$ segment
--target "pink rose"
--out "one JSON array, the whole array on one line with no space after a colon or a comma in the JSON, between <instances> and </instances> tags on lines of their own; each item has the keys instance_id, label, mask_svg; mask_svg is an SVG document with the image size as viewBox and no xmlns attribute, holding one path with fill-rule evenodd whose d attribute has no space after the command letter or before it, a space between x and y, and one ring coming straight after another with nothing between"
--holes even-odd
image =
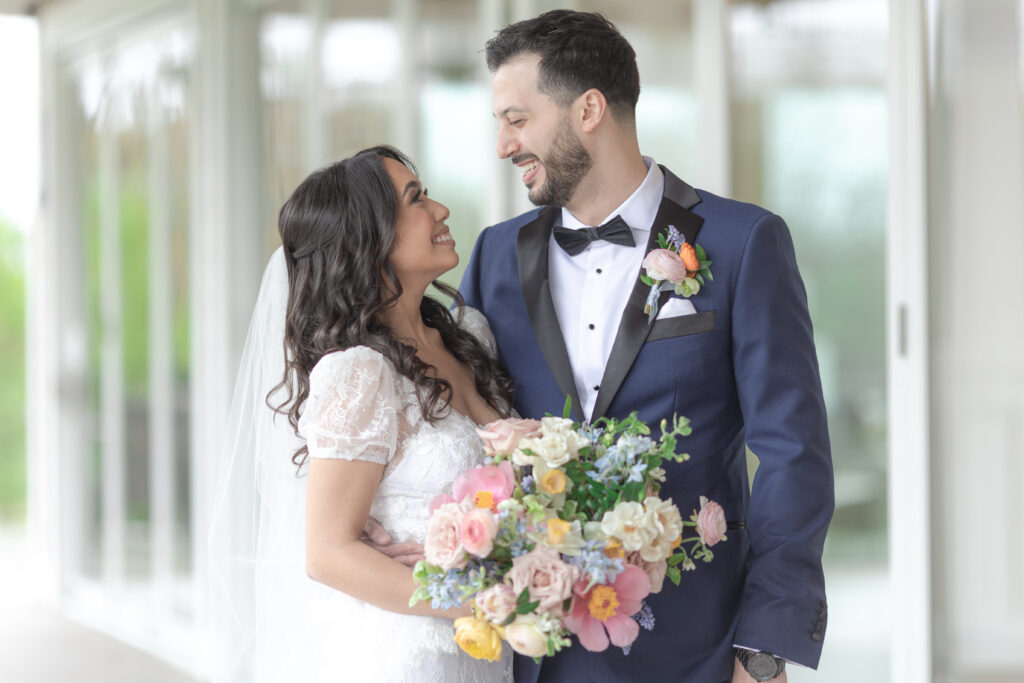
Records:
<instances>
[{"instance_id":1,"label":"pink rose","mask_svg":"<svg viewBox=\"0 0 1024 683\"><path fill-rule=\"evenodd\" d=\"M507 456L512 454L521 439L527 437L533 437L539 434L541 423L536 420L528 419L509 418L488 423L483 429L475 430L484 442L488 453Z\"/></svg>"},{"instance_id":2,"label":"pink rose","mask_svg":"<svg viewBox=\"0 0 1024 683\"><path fill-rule=\"evenodd\" d=\"M727 528L727 524L724 511L718 503L709 500L701 495L700 500L701 508L697 516L696 527L702 543L706 546L710 547L724 539Z\"/></svg>"},{"instance_id":3,"label":"pink rose","mask_svg":"<svg viewBox=\"0 0 1024 683\"><path fill-rule=\"evenodd\" d=\"M643 559L639 551L635 551L627 554L624 559L627 565L636 567L644 571L650 583L650 593L654 594L658 593L662 590L667 571L667 561L663 560L652 562L648 562Z\"/></svg>"},{"instance_id":4,"label":"pink rose","mask_svg":"<svg viewBox=\"0 0 1024 683\"><path fill-rule=\"evenodd\" d=\"M502 625L515 610L517 605L517 595L510 586L502 583L493 586L479 593L475 598L475 603L483 613L486 619L492 623Z\"/></svg>"},{"instance_id":5,"label":"pink rose","mask_svg":"<svg viewBox=\"0 0 1024 683\"><path fill-rule=\"evenodd\" d=\"M516 483L515 476L511 463L505 461L496 466L482 466L471 469L460 475L453 484L453 496L456 501L461 502L469 495L474 506L494 509L496 504L511 497Z\"/></svg>"},{"instance_id":6,"label":"pink rose","mask_svg":"<svg viewBox=\"0 0 1024 683\"><path fill-rule=\"evenodd\" d=\"M429 521L424 546L424 555L427 562L440 567L445 570L464 567L467 561L466 553L461 543L459 531L461 522L465 514L462 508L457 503L444 503L434 512Z\"/></svg>"},{"instance_id":7,"label":"pink rose","mask_svg":"<svg viewBox=\"0 0 1024 683\"><path fill-rule=\"evenodd\" d=\"M679 254L674 251L666 249L655 249L648 253L642 263L647 275L655 280L667 280L677 284L687 277L687 270Z\"/></svg>"},{"instance_id":8,"label":"pink rose","mask_svg":"<svg viewBox=\"0 0 1024 683\"><path fill-rule=\"evenodd\" d=\"M494 514L488 509L475 508L466 513L463 517L460 526L459 538L463 548L469 553L480 558L486 557L493 548L493 541L498 529L497 521Z\"/></svg>"},{"instance_id":9,"label":"pink rose","mask_svg":"<svg viewBox=\"0 0 1024 683\"><path fill-rule=\"evenodd\" d=\"M545 546L538 545L533 551L513 558L512 567L506 575L505 580L510 583L517 597L525 587L529 590L530 600L539 602L536 612L560 612L563 601L571 596L573 584L579 579L579 569L562 561L558 552Z\"/></svg>"}]
</instances>

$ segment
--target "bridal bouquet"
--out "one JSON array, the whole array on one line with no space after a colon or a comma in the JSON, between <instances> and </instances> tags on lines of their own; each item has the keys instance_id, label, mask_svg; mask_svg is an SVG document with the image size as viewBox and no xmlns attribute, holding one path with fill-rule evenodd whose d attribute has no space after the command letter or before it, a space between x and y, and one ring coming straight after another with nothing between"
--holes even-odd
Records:
<instances>
[{"instance_id":1,"label":"bridal bouquet","mask_svg":"<svg viewBox=\"0 0 1024 683\"><path fill-rule=\"evenodd\" d=\"M670 426L664 420L658 442L650 438L650 429L633 414L622 420L602 418L592 424L578 424L567 418L547 417L540 420L504 419L478 430L486 446L486 464L463 473L452 483L452 492L435 498L424 547L425 558L413 571L418 586L409 603L430 599L434 608L447 609L471 600L473 616L455 619L455 641L473 658L499 660L504 639L518 653L536 658L552 655L570 644L573 634L587 651L604 651L611 643L628 651L642 628L653 629L654 617L643 598L661 590L666 576L678 586L682 571L695 570L695 561L712 561L711 546L725 538L726 522L721 506L701 496L700 507L685 520L673 502L658 496L666 461L684 462L690 456L675 453L677 438L692 433L687 418L676 418Z\"/></svg>"}]
</instances>

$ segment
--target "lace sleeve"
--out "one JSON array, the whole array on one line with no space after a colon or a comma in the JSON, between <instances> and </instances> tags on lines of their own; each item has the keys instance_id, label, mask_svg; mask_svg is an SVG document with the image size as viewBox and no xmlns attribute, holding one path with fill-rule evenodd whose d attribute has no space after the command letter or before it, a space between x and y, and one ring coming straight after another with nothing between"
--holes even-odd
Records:
<instances>
[{"instance_id":1,"label":"lace sleeve","mask_svg":"<svg viewBox=\"0 0 1024 683\"><path fill-rule=\"evenodd\" d=\"M299 431L306 441L311 457L370 461L386 465L395 454L397 444L398 410L393 369L380 353L365 347L354 347L343 351L330 353L321 358L310 373L310 393L299 422Z\"/></svg>"},{"instance_id":2,"label":"lace sleeve","mask_svg":"<svg viewBox=\"0 0 1024 683\"><path fill-rule=\"evenodd\" d=\"M466 305L455 310L456 320L461 328L475 337L484 347L493 358L497 356L496 342L485 316L478 310Z\"/></svg>"}]
</instances>

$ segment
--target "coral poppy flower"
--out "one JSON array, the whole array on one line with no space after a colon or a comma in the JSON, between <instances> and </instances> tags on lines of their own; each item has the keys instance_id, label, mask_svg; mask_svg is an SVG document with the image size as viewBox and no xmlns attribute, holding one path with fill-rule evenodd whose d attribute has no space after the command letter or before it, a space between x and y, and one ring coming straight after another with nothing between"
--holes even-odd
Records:
<instances>
[{"instance_id":1,"label":"coral poppy flower","mask_svg":"<svg viewBox=\"0 0 1024 683\"><path fill-rule=\"evenodd\" d=\"M637 567L628 566L611 585L597 584L587 591L588 580L586 576L575 584L570 612L564 619L567 628L578 637L581 645L589 651L596 652L604 651L610 643L622 647L632 644L639 634L639 624L629 616L641 610L642 600L650 593L650 583L645 573Z\"/></svg>"},{"instance_id":2,"label":"coral poppy flower","mask_svg":"<svg viewBox=\"0 0 1024 683\"><path fill-rule=\"evenodd\" d=\"M515 487L515 475L511 465L507 460L496 466L482 466L471 469L460 475L453 484L453 495L455 500L460 502L470 495L473 506L495 510L498 503L511 497Z\"/></svg>"}]
</instances>

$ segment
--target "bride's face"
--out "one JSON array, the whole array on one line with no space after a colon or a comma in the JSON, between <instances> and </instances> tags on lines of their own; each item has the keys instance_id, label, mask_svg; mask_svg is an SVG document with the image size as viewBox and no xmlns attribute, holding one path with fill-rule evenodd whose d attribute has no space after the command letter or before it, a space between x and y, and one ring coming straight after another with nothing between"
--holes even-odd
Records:
<instances>
[{"instance_id":1,"label":"bride's face","mask_svg":"<svg viewBox=\"0 0 1024 683\"><path fill-rule=\"evenodd\" d=\"M428 197L418 178L404 164L389 158L384 158L383 163L390 177L398 199L398 210L395 228L395 242L389 255L388 260L404 287L421 286L425 289L430 282L457 265L459 260L455 248L455 242L445 222L449 216L449 211L444 205Z\"/></svg>"}]
</instances>

